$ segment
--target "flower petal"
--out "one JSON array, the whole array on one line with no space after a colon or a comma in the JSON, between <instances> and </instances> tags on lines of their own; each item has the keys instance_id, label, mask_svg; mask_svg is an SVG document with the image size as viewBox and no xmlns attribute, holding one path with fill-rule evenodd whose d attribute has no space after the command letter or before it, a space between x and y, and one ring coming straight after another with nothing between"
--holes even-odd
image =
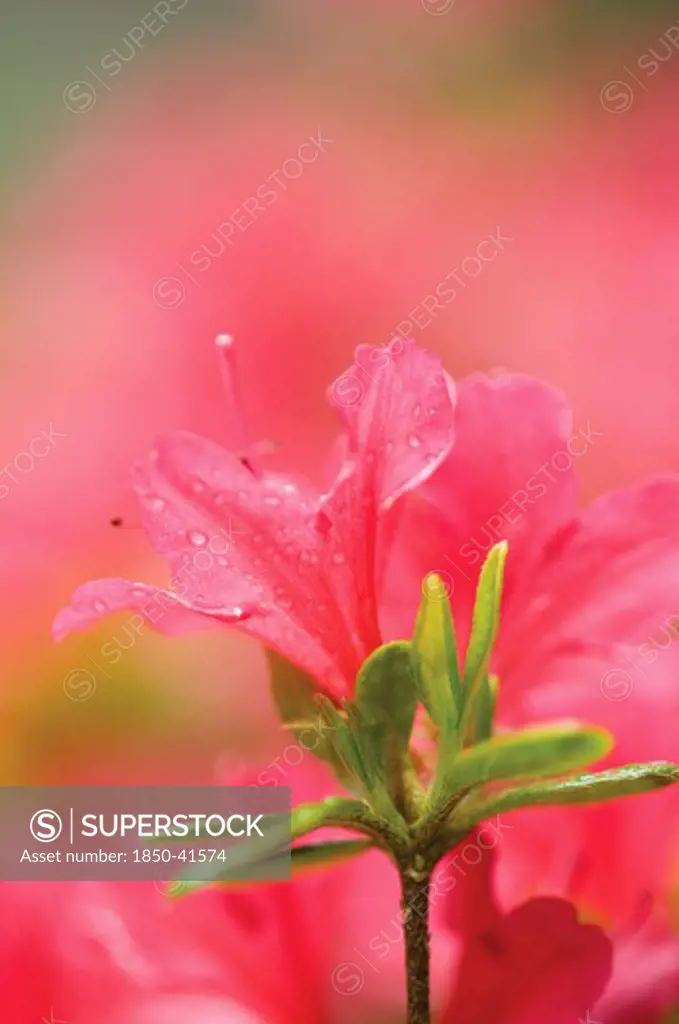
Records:
<instances>
[{"instance_id":1,"label":"flower petal","mask_svg":"<svg viewBox=\"0 0 679 1024\"><path fill-rule=\"evenodd\" d=\"M573 457L567 446L572 433L572 416L563 396L542 382L518 375L487 376L475 375L458 382L454 446L448 458L422 491L406 504L402 533L408 544L407 564L414 565L420 579L435 570L447 583L461 640L466 641L479 571L490 548L503 538L510 541L504 588L505 600L511 595L518 575L530 574L530 567L538 558L546 538L574 514L576 491ZM403 608L394 610L399 632L411 624L417 607L408 601ZM573 451L583 451L585 442L573 446Z\"/></svg>"},{"instance_id":2,"label":"flower petal","mask_svg":"<svg viewBox=\"0 0 679 1024\"><path fill-rule=\"evenodd\" d=\"M545 897L531 900L489 925L485 924L468 943L460 965L456 989L443 1017L443 1024L542 1024L571 1024L585 1018L602 994L611 972L612 951L610 942L597 926L579 924L572 905L563 900Z\"/></svg>"},{"instance_id":3,"label":"flower petal","mask_svg":"<svg viewBox=\"0 0 679 1024\"><path fill-rule=\"evenodd\" d=\"M381 642L374 581L386 536L378 532L378 521L400 496L427 480L449 454L454 438L454 386L437 358L410 341L395 341L387 348L359 346L353 366L333 384L328 397L340 410L347 432L345 457L336 482L322 507L327 537L328 569L333 575L335 587L349 604L369 653Z\"/></svg>"},{"instance_id":4,"label":"flower petal","mask_svg":"<svg viewBox=\"0 0 679 1024\"><path fill-rule=\"evenodd\" d=\"M612 678L607 682L602 673L620 670L622 679L637 680L642 691L644 669L656 662L663 646L671 647L673 622L679 626L676 582L679 577L679 478L667 477L605 496L546 545L541 563L506 603L498 653L498 666L504 696L532 691L530 699L545 700L551 705L562 684L568 677L571 706L576 693L610 697L600 702L602 711L619 715L610 705L621 703ZM665 658L665 684L657 674L656 697L675 691L673 657ZM656 749L655 758L667 755Z\"/></svg>"},{"instance_id":5,"label":"flower petal","mask_svg":"<svg viewBox=\"0 0 679 1024\"><path fill-rule=\"evenodd\" d=\"M156 551L170 563L175 587L192 605L215 607L237 604L253 610L243 628L313 674L339 693L346 692L364 656L357 646L322 565L322 538L314 526L319 496L308 484L277 474L255 475L235 456L214 443L189 434L175 434L160 440L151 458L136 468L135 487L141 504L144 524Z\"/></svg>"},{"instance_id":6,"label":"flower petal","mask_svg":"<svg viewBox=\"0 0 679 1024\"><path fill-rule=\"evenodd\" d=\"M239 607L212 609L207 607L200 609L188 604L172 592L145 584L132 582L117 578L109 578L89 582L78 588L73 595L71 605L61 610L53 622L53 635L56 640L61 640L70 632L88 630L101 619L115 612L127 610L137 613L130 621L131 627L137 631L148 624L160 632L173 635L195 630L208 628L221 622L238 623L247 618L247 610Z\"/></svg>"}]
</instances>

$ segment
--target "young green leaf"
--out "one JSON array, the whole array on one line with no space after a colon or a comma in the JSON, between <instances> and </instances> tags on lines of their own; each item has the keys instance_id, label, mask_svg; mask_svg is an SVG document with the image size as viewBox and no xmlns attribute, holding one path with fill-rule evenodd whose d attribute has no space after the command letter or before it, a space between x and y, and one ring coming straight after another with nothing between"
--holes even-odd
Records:
<instances>
[{"instance_id":1,"label":"young green leaf","mask_svg":"<svg viewBox=\"0 0 679 1024\"><path fill-rule=\"evenodd\" d=\"M470 744L482 742L491 738L493 733L493 726L498 686L498 680L496 676L484 676L480 684L476 702L474 718L470 722L468 734L464 741Z\"/></svg>"},{"instance_id":2,"label":"young green leaf","mask_svg":"<svg viewBox=\"0 0 679 1024\"><path fill-rule=\"evenodd\" d=\"M591 774L585 774L562 780L540 782L530 785L513 787L491 794L471 794L460 802L453 815L451 824L456 831L466 832L479 822L502 813L538 805L580 804L602 802L654 791L679 782L679 766L666 762L654 762L647 764L635 764Z\"/></svg>"},{"instance_id":3,"label":"young green leaf","mask_svg":"<svg viewBox=\"0 0 679 1024\"><path fill-rule=\"evenodd\" d=\"M291 868L293 876L337 863L341 863L376 847L370 840L339 840L320 843L315 843L298 846L293 848L291 856Z\"/></svg>"},{"instance_id":4,"label":"young green leaf","mask_svg":"<svg viewBox=\"0 0 679 1024\"><path fill-rule=\"evenodd\" d=\"M363 665L357 677L354 700L350 708L350 727L360 746L363 762L370 772L370 786L369 799L384 786L400 813L403 809L403 781L410 764L408 748L418 701L418 693L412 667L410 642L396 642L385 645L374 652Z\"/></svg>"},{"instance_id":5,"label":"young green leaf","mask_svg":"<svg viewBox=\"0 0 679 1024\"><path fill-rule=\"evenodd\" d=\"M477 589L473 614L471 633L465 656L463 684L463 719L461 732L463 741L469 721L474 718L474 708L480 686L487 672L491 654L499 626L501 598L505 563L508 547L507 542L503 541L492 548L482 568Z\"/></svg>"},{"instance_id":6,"label":"young green leaf","mask_svg":"<svg viewBox=\"0 0 679 1024\"><path fill-rule=\"evenodd\" d=\"M335 827L358 832L369 837L371 844L376 837L371 828L371 821L360 801L337 797L331 797L321 802L301 804L293 809L290 816L284 815L265 816L262 823L264 838L255 842L239 840L225 847L226 861L216 859L197 865L192 865L191 878L179 879L175 895L184 895L223 880L231 880L239 883L265 880L271 877L272 865L289 850L291 843L322 828Z\"/></svg>"},{"instance_id":7,"label":"young green leaf","mask_svg":"<svg viewBox=\"0 0 679 1024\"><path fill-rule=\"evenodd\" d=\"M609 752L613 744L612 738L606 730L596 727L584 726L576 722L564 722L528 728L490 739L465 749L456 761L452 796L488 782L510 779L562 774L584 766L602 758Z\"/></svg>"},{"instance_id":8,"label":"young green leaf","mask_svg":"<svg viewBox=\"0 0 679 1024\"><path fill-rule=\"evenodd\" d=\"M416 623L412 646L412 654L420 700L434 722L444 736L452 737L457 727L462 694L462 684L452 612L444 580L434 574L428 574L423 585L423 595Z\"/></svg>"},{"instance_id":9,"label":"young green leaf","mask_svg":"<svg viewBox=\"0 0 679 1024\"><path fill-rule=\"evenodd\" d=\"M340 840L328 842L300 845L292 849L290 868L293 877L341 863L375 848L371 840ZM209 886L216 885L236 889L261 881L270 880L275 873L275 864L272 858L266 858L250 866L247 879L243 879L242 866L235 868L229 865L220 864L209 881L203 880L194 881L180 880L167 883L166 896L180 898L197 892Z\"/></svg>"}]
</instances>

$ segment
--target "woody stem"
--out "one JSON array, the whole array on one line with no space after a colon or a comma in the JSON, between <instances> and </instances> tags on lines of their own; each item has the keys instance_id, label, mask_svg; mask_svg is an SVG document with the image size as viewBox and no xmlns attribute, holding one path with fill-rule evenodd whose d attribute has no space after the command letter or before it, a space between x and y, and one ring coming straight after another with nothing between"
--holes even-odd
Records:
<instances>
[{"instance_id":1,"label":"woody stem","mask_svg":"<svg viewBox=\"0 0 679 1024\"><path fill-rule=\"evenodd\" d=\"M406 1024L430 1024L430 976L429 893L431 878L431 870L417 870L412 864L401 868L402 914L405 942L408 1011Z\"/></svg>"}]
</instances>

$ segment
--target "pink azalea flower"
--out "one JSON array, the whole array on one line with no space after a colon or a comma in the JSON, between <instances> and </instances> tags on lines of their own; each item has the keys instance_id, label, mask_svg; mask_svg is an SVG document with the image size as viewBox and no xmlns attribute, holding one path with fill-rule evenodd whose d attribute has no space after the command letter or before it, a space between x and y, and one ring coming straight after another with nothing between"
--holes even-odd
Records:
<instances>
[{"instance_id":1,"label":"pink azalea flower","mask_svg":"<svg viewBox=\"0 0 679 1024\"><path fill-rule=\"evenodd\" d=\"M262 470L254 453L242 449L242 425L236 409L230 338L218 340L229 392L229 412L240 430L235 443L241 454L229 452L213 442L185 433L160 439L154 452L134 470L134 487L140 503L144 525L156 552L169 562L175 588L168 590L115 578L88 583L75 593L72 606L60 612L53 627L57 639L74 629L87 629L108 612L127 609L166 634L223 623L238 625L307 670L336 695L350 692L358 667L381 642L376 576L390 541L382 527L383 515L401 495L426 480L449 453L453 438L453 388L437 359L409 342L394 341L389 348L358 348L354 365L336 381L329 394L341 413L344 429L340 470L326 495L310 483Z\"/></svg>"}]
</instances>

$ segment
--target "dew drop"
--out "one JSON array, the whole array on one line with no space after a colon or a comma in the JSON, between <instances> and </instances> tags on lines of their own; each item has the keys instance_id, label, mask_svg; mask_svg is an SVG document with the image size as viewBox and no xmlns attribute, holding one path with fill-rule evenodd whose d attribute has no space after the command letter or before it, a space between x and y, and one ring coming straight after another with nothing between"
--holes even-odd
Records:
<instances>
[{"instance_id":1,"label":"dew drop","mask_svg":"<svg viewBox=\"0 0 679 1024\"><path fill-rule=\"evenodd\" d=\"M100 613L105 611L106 607L105 603L101 600L98 599L94 601L93 606L95 611Z\"/></svg>"},{"instance_id":2,"label":"dew drop","mask_svg":"<svg viewBox=\"0 0 679 1024\"><path fill-rule=\"evenodd\" d=\"M276 495L267 495L264 499L264 503L271 507L276 507L280 506L282 500L280 496Z\"/></svg>"},{"instance_id":3,"label":"dew drop","mask_svg":"<svg viewBox=\"0 0 679 1024\"><path fill-rule=\"evenodd\" d=\"M345 563L345 555L340 552L336 552L333 556L332 560L336 565L340 565Z\"/></svg>"},{"instance_id":4,"label":"dew drop","mask_svg":"<svg viewBox=\"0 0 679 1024\"><path fill-rule=\"evenodd\" d=\"M420 436L416 434L410 434L408 438L408 443L410 447L415 448L419 448L422 444L422 440Z\"/></svg>"},{"instance_id":5,"label":"dew drop","mask_svg":"<svg viewBox=\"0 0 679 1024\"><path fill-rule=\"evenodd\" d=\"M162 497L158 496L150 496L148 500L147 504L149 508L154 511L162 511L166 506L166 502Z\"/></svg>"},{"instance_id":6,"label":"dew drop","mask_svg":"<svg viewBox=\"0 0 679 1024\"><path fill-rule=\"evenodd\" d=\"M191 531L189 534L189 540L194 546L201 547L205 545L207 540L206 536L204 534L197 531Z\"/></svg>"}]
</instances>

